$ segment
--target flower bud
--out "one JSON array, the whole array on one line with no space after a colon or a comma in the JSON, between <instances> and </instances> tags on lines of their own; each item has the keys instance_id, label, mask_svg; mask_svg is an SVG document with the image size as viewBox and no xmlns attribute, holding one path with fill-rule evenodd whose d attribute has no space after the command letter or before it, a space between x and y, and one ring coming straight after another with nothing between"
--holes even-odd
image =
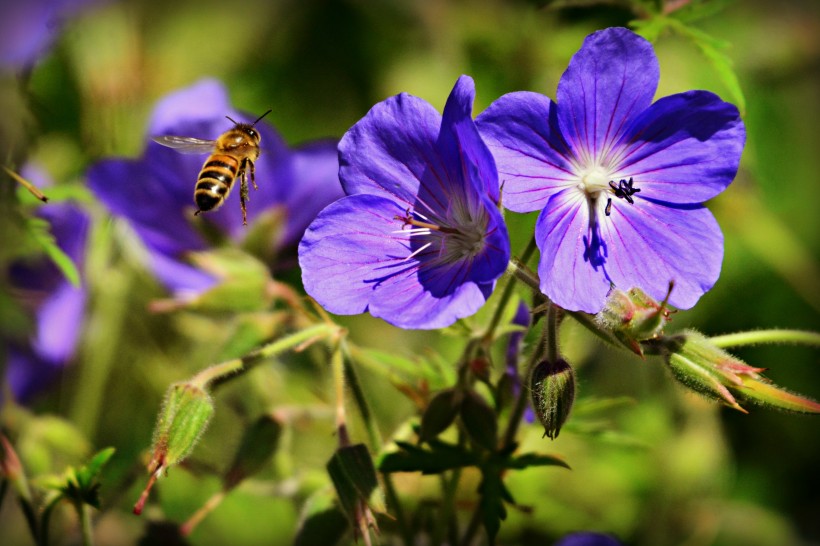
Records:
<instances>
[{"instance_id":1,"label":"flower bud","mask_svg":"<svg viewBox=\"0 0 820 546\"><path fill-rule=\"evenodd\" d=\"M697 332L689 330L680 335L661 340L661 352L665 353L667 363L675 378L691 389L744 413L749 413L739 404L737 399L801 413L820 413L820 404L812 400L795 394L776 386L761 374L765 369L750 366L714 345L708 338Z\"/></svg>"},{"instance_id":2,"label":"flower bud","mask_svg":"<svg viewBox=\"0 0 820 546\"><path fill-rule=\"evenodd\" d=\"M538 363L533 371L530 381L533 408L545 430L544 435L553 440L557 437L571 410L575 396L575 376L573 368L563 359L560 358L554 362L545 360Z\"/></svg>"},{"instance_id":3,"label":"flower bud","mask_svg":"<svg viewBox=\"0 0 820 546\"><path fill-rule=\"evenodd\" d=\"M147 467L152 476L134 508L136 514L141 513L144 503L151 488L161 472L178 463L188 456L206 428L214 411L214 405L208 393L201 387L192 383L178 383L171 386L166 394L162 409L154 433L151 460Z\"/></svg>"},{"instance_id":4,"label":"flower bud","mask_svg":"<svg viewBox=\"0 0 820 546\"><path fill-rule=\"evenodd\" d=\"M674 285L670 281L669 290L664 300L660 304L639 288L635 287L626 292L618 289L613 289L608 298L604 309L598 314L597 319L601 325L610 331L637 354L643 357L643 351L639 343L640 341L654 338L661 334L664 327L669 320L670 311L667 307L667 302Z\"/></svg>"}]
</instances>

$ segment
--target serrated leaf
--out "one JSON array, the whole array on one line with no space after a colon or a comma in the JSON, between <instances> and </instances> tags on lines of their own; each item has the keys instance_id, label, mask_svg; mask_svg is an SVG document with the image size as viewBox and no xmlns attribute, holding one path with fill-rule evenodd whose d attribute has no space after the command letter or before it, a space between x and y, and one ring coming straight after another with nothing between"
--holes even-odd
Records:
<instances>
[{"instance_id":1,"label":"serrated leaf","mask_svg":"<svg viewBox=\"0 0 820 546\"><path fill-rule=\"evenodd\" d=\"M490 544L494 544L502 521L506 519L507 513L503 498L509 494L503 484L500 473L494 466L487 468L482 468L482 480L479 486L479 493L480 497L479 508L481 510L482 522L487 533Z\"/></svg>"},{"instance_id":2,"label":"serrated leaf","mask_svg":"<svg viewBox=\"0 0 820 546\"><path fill-rule=\"evenodd\" d=\"M510 469L525 469L529 467L540 466L559 466L564 468L571 469L569 465L560 457L551 455L534 453L527 453L507 460L504 464L505 468Z\"/></svg>"},{"instance_id":3,"label":"serrated leaf","mask_svg":"<svg viewBox=\"0 0 820 546\"><path fill-rule=\"evenodd\" d=\"M736 74L734 70L732 60L722 51L730 45L726 42L716 39L701 31L691 27L680 21L671 20L670 24L677 32L691 40L700 50L713 67L719 78L729 91L731 100L738 108L742 116L746 113L746 101Z\"/></svg>"},{"instance_id":4,"label":"serrated leaf","mask_svg":"<svg viewBox=\"0 0 820 546\"><path fill-rule=\"evenodd\" d=\"M683 5L681 8L674 11L673 16L681 21L689 23L708 18L716 15L736 0L696 0Z\"/></svg>"},{"instance_id":5,"label":"serrated leaf","mask_svg":"<svg viewBox=\"0 0 820 546\"><path fill-rule=\"evenodd\" d=\"M378 466L381 472L420 472L424 474L437 474L448 470L470 466L474 466L479 462L475 454L465 451L462 447L438 441L430 442L430 450L404 442L395 442L401 450L383 455Z\"/></svg>"},{"instance_id":6,"label":"serrated leaf","mask_svg":"<svg viewBox=\"0 0 820 546\"><path fill-rule=\"evenodd\" d=\"M647 19L632 20L629 25L636 33L652 43L656 42L664 30L670 26L670 20L666 17L662 15L655 15Z\"/></svg>"}]
</instances>

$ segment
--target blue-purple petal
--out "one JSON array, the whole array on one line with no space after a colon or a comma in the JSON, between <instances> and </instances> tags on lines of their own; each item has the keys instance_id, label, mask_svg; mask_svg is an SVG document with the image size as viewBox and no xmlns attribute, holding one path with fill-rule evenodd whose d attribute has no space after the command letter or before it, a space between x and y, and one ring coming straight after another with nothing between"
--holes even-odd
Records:
<instances>
[{"instance_id":1,"label":"blue-purple petal","mask_svg":"<svg viewBox=\"0 0 820 546\"><path fill-rule=\"evenodd\" d=\"M230 128L231 123L224 116L232 116L236 113L231 106L226 88L217 80L208 78L198 81L192 85L167 95L157 102L152 112L148 127L148 135L176 134L180 136L191 136L203 139L214 139L219 133L207 135L185 134L170 131L178 131L180 124L200 122L212 123L216 120L221 120L226 124L222 132Z\"/></svg>"},{"instance_id":2,"label":"blue-purple petal","mask_svg":"<svg viewBox=\"0 0 820 546\"><path fill-rule=\"evenodd\" d=\"M475 96L475 83L469 76L462 75L457 81L446 103L442 116L441 129L437 146L442 156L446 158L452 192L459 183L464 184L469 183L473 186L466 190L472 195L488 195L493 202L499 202L498 172L492 155L480 135L472 117L472 108Z\"/></svg>"},{"instance_id":3,"label":"blue-purple petal","mask_svg":"<svg viewBox=\"0 0 820 546\"><path fill-rule=\"evenodd\" d=\"M574 55L559 82L556 99L558 106L557 114L562 134L574 149L577 158L584 163L592 164L587 158L602 158L607 156L614 143L618 141L633 118L650 106L659 80L659 66L651 44L643 38L625 28L609 28L594 33L586 38L580 50Z\"/></svg>"},{"instance_id":4,"label":"blue-purple petal","mask_svg":"<svg viewBox=\"0 0 820 546\"><path fill-rule=\"evenodd\" d=\"M541 253L538 270L542 292L558 305L569 310L596 313L601 309L610 286L604 267L607 257L607 246L600 238L600 234L590 226L590 213L584 195L571 190L566 190L553 196L540 214L536 224L535 238Z\"/></svg>"},{"instance_id":5,"label":"blue-purple petal","mask_svg":"<svg viewBox=\"0 0 820 546\"><path fill-rule=\"evenodd\" d=\"M705 292L712 288L719 276L723 257L723 237L718 225L710 211L701 205L672 207L643 200L632 206L613 207L612 215L602 222L601 230L608 247L606 270L609 277L616 286L625 290L638 286L658 301L666 296L670 280L675 282L669 301L671 305L683 309L691 308Z\"/></svg>"},{"instance_id":6,"label":"blue-purple petal","mask_svg":"<svg viewBox=\"0 0 820 546\"><path fill-rule=\"evenodd\" d=\"M55 362L65 362L72 357L75 351L83 324L83 318L87 294L84 288L72 286L69 282L64 282L44 300L37 311L36 321L37 325L36 335L32 340L32 347L37 355L41 358Z\"/></svg>"},{"instance_id":7,"label":"blue-purple petal","mask_svg":"<svg viewBox=\"0 0 820 546\"><path fill-rule=\"evenodd\" d=\"M192 199L183 201L181 188L187 186L189 196L193 196L193 184L195 177L185 184L172 167L158 156L167 152L150 147L149 154L153 151L156 157L149 156L145 161L112 159L99 162L90 169L87 176L88 184L97 197L116 215L127 218L149 249L172 256L188 251L205 249L205 242L190 223L194 209Z\"/></svg>"},{"instance_id":8,"label":"blue-purple petal","mask_svg":"<svg viewBox=\"0 0 820 546\"><path fill-rule=\"evenodd\" d=\"M660 99L634 120L625 136L619 170L620 177L632 177L641 191L636 197L653 199L673 203L700 203L713 197L725 189L736 175L745 141L745 128L736 106L722 101L718 96L706 91L690 91Z\"/></svg>"},{"instance_id":9,"label":"blue-purple petal","mask_svg":"<svg viewBox=\"0 0 820 546\"><path fill-rule=\"evenodd\" d=\"M610 535L593 532L576 532L565 536L557 542L554 546L621 546L621 542Z\"/></svg>"},{"instance_id":10,"label":"blue-purple petal","mask_svg":"<svg viewBox=\"0 0 820 546\"><path fill-rule=\"evenodd\" d=\"M435 145L440 130L441 116L433 107L421 99L402 93L377 104L343 136L339 144L340 175L345 193L349 195L364 193L388 197L409 207L415 204L421 182L427 176L447 179L441 157ZM446 200L430 204L442 209L446 207Z\"/></svg>"},{"instance_id":11,"label":"blue-purple petal","mask_svg":"<svg viewBox=\"0 0 820 546\"><path fill-rule=\"evenodd\" d=\"M337 314L356 314L368 311L373 315L402 328L432 329L449 325L459 318L473 314L485 301L492 286L467 281L468 272L457 271L461 264L454 264L451 268L423 268L424 259L419 255L414 256L414 241L410 235L403 233L396 217L404 214L404 209L393 200L378 195L359 194L343 198L324 209L307 230L299 248L299 258L305 290L327 310Z\"/></svg>"},{"instance_id":12,"label":"blue-purple petal","mask_svg":"<svg viewBox=\"0 0 820 546\"><path fill-rule=\"evenodd\" d=\"M568 147L561 137L555 118L555 104L547 97L533 92L516 92L504 95L492 103L476 120L476 124L495 159L502 188L502 200L504 207L517 212L528 212L542 209L552 195L566 186L568 179L573 177L572 168L568 161Z\"/></svg>"}]
</instances>

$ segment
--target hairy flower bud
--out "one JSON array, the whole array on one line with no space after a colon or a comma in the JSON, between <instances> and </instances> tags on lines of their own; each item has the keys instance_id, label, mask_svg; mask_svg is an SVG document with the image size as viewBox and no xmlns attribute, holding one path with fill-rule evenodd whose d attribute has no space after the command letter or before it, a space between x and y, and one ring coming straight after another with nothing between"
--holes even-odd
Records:
<instances>
[{"instance_id":1,"label":"hairy flower bud","mask_svg":"<svg viewBox=\"0 0 820 546\"><path fill-rule=\"evenodd\" d=\"M544 435L552 439L557 437L571 410L575 396L575 376L573 368L563 359L560 358L554 362L545 360L538 363L533 371L530 381L533 408L545 430Z\"/></svg>"},{"instance_id":2,"label":"hairy flower bud","mask_svg":"<svg viewBox=\"0 0 820 546\"><path fill-rule=\"evenodd\" d=\"M154 433L152 445L152 456L148 466L151 476L146 487L134 508L136 514L141 513L144 503L151 488L161 472L185 459L196 444L209 423L214 411L214 405L208 393L201 387L192 383L178 383L171 386L166 394Z\"/></svg>"},{"instance_id":3,"label":"hairy flower bud","mask_svg":"<svg viewBox=\"0 0 820 546\"><path fill-rule=\"evenodd\" d=\"M761 374L766 369L749 366L736 357L724 351L712 343L708 338L697 332L689 330L682 334L659 340L659 345L673 376L687 387L708 397L714 399L742 412L748 412L738 403L738 399L785 410L803 413L820 413L820 404L812 400L792 393L775 385Z\"/></svg>"},{"instance_id":4,"label":"hairy flower bud","mask_svg":"<svg viewBox=\"0 0 820 546\"><path fill-rule=\"evenodd\" d=\"M664 327L669 320L670 311L667 307L667 302L674 286L671 282L665 300L659 303L639 288L635 287L627 291L613 289L608 298L605 307L597 316L597 322L610 331L621 341L628 346L639 356L643 356L643 351L639 343L640 341L654 338L661 334Z\"/></svg>"}]
</instances>

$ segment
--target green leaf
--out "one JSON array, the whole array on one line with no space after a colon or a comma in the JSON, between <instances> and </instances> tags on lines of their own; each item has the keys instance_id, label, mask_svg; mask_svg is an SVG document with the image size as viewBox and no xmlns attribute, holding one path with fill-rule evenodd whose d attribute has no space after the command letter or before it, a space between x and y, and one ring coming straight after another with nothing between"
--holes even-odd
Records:
<instances>
[{"instance_id":1,"label":"green leaf","mask_svg":"<svg viewBox=\"0 0 820 546\"><path fill-rule=\"evenodd\" d=\"M278 447L282 429L280 422L271 414L263 414L245 429L240 445L235 454L233 462L223 478L225 489L232 489L249 476L256 474L265 466L276 451Z\"/></svg>"},{"instance_id":2,"label":"green leaf","mask_svg":"<svg viewBox=\"0 0 820 546\"><path fill-rule=\"evenodd\" d=\"M728 6L734 2L734 0L694 0L674 11L673 16L678 20L689 23L713 17L722 11Z\"/></svg>"},{"instance_id":3,"label":"green leaf","mask_svg":"<svg viewBox=\"0 0 820 546\"><path fill-rule=\"evenodd\" d=\"M569 465L561 458L557 456L537 453L528 453L509 459L504 462L504 467L508 469L524 469L535 466L559 466L564 468L571 469Z\"/></svg>"},{"instance_id":4,"label":"green leaf","mask_svg":"<svg viewBox=\"0 0 820 546\"><path fill-rule=\"evenodd\" d=\"M378 493L378 482L374 465L369 452L363 443L339 448L327 464L327 469L343 509L351 521L355 521L360 503L363 502L371 504L375 501L377 510L382 510L383 502Z\"/></svg>"},{"instance_id":5,"label":"green leaf","mask_svg":"<svg viewBox=\"0 0 820 546\"><path fill-rule=\"evenodd\" d=\"M77 478L81 485L90 486L93 480L97 478L103 466L106 464L116 451L114 447L108 447L95 454L87 464L80 468L77 472Z\"/></svg>"},{"instance_id":6,"label":"green leaf","mask_svg":"<svg viewBox=\"0 0 820 546\"><path fill-rule=\"evenodd\" d=\"M701 31L691 27L680 21L671 20L670 24L675 31L691 40L700 50L710 63L720 79L729 91L731 102L735 103L739 110L741 115L745 115L746 107L746 101L738 79L733 67L732 61L723 51L729 47L728 42L716 39Z\"/></svg>"},{"instance_id":7,"label":"green leaf","mask_svg":"<svg viewBox=\"0 0 820 546\"><path fill-rule=\"evenodd\" d=\"M450 388L439 392L432 398L422 416L420 430L420 437L421 441L427 441L436 437L450 426L456 418L461 402L462 392L454 388Z\"/></svg>"},{"instance_id":8,"label":"green leaf","mask_svg":"<svg viewBox=\"0 0 820 546\"><path fill-rule=\"evenodd\" d=\"M654 15L653 17L646 19L633 20L628 25L638 34L650 42L655 43L666 28L670 26L670 20L666 17L662 15Z\"/></svg>"},{"instance_id":9,"label":"green leaf","mask_svg":"<svg viewBox=\"0 0 820 546\"><path fill-rule=\"evenodd\" d=\"M430 450L404 442L395 442L401 450L383 455L378 466L381 472L420 472L424 474L437 474L448 470L470 466L475 466L478 462L477 456L459 446L439 441L430 441Z\"/></svg>"},{"instance_id":10,"label":"green leaf","mask_svg":"<svg viewBox=\"0 0 820 546\"><path fill-rule=\"evenodd\" d=\"M497 448L498 440L498 425L494 411L484 399L477 393L473 390L467 390L461 405L461 419L470 437L479 445L491 452Z\"/></svg>"},{"instance_id":11,"label":"green leaf","mask_svg":"<svg viewBox=\"0 0 820 546\"><path fill-rule=\"evenodd\" d=\"M478 489L480 497L479 508L481 510L482 522L487 533L490 544L494 544L497 535L502 521L506 519L507 515L507 510L503 503L505 498L512 499L504 485L499 470L494 466L490 466L482 469L482 480Z\"/></svg>"},{"instance_id":12,"label":"green leaf","mask_svg":"<svg viewBox=\"0 0 820 546\"><path fill-rule=\"evenodd\" d=\"M57 244L55 239L50 231L50 223L40 218L32 217L27 219L27 228L32 238L47 256L51 259L61 272L72 285L76 286L80 286L80 277L78 269L71 259Z\"/></svg>"}]
</instances>

